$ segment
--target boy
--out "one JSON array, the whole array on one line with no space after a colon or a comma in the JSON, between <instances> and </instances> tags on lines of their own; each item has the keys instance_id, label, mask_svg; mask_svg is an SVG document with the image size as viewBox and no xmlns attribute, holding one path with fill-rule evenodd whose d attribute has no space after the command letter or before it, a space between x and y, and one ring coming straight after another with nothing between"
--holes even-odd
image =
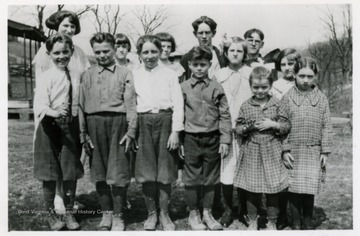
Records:
<instances>
[{"instance_id":1,"label":"boy","mask_svg":"<svg viewBox=\"0 0 360 236\"><path fill-rule=\"evenodd\" d=\"M199 46L205 46L209 47L211 51L212 57L211 65L208 71L209 78L212 78L215 72L222 68L226 66L226 63L218 48L212 45L212 40L216 33L217 24L214 20L209 17L205 16L201 16L201 17L197 19L192 23L193 31L194 36L198 39ZM189 66L190 53L188 52L181 59L180 63L185 70L185 80L188 80L191 76L191 70Z\"/></svg>"},{"instance_id":2,"label":"boy","mask_svg":"<svg viewBox=\"0 0 360 236\"><path fill-rule=\"evenodd\" d=\"M46 44L47 53L51 59L55 66L46 71L39 76L34 99L34 113L36 117L35 122L34 157L34 176L43 182L43 194L46 210L49 211L48 221L52 230L60 230L66 225L69 230L74 230L79 229L79 225L76 221L72 214L75 198L76 186L77 180L83 176L84 172L83 167L80 161L81 151L81 146L79 138L78 107L78 91L80 76L80 72L73 70L69 71L68 66L74 49L72 40L69 36L57 33L47 39ZM62 187L65 193L64 200L66 211L64 218L54 212L54 203L56 183L59 178L62 180Z\"/></svg>"},{"instance_id":3,"label":"boy","mask_svg":"<svg viewBox=\"0 0 360 236\"><path fill-rule=\"evenodd\" d=\"M132 74L128 69L117 66L114 59L115 51L114 47L115 43L114 37L107 33L97 33L89 40L98 64L92 67L83 73L80 89L80 96L79 101L80 111L79 115L80 121L80 137L85 150L91 155L90 163L92 180L96 183L96 190L98 194L103 215L99 226L99 230L123 231L125 228L122 211L128 185L130 181L130 168L129 161L125 154L128 150L131 143L135 136L137 115L136 112L136 98Z\"/></svg>"},{"instance_id":4,"label":"boy","mask_svg":"<svg viewBox=\"0 0 360 236\"><path fill-rule=\"evenodd\" d=\"M222 86L217 82L209 79L208 72L211 65L212 53L208 47L203 47L197 46L189 51L189 67L192 72L192 77L188 80L181 84L182 91L184 99L185 124L184 145L181 149L181 155L185 157L185 161L183 179L186 191L186 197L190 213L188 221L190 226L193 230L205 230L206 226L201 222L199 210L199 204L198 199L203 198L203 221L210 230L222 230L221 224L214 219L212 215L212 207L214 199L214 193L215 185L219 183L220 173L220 158L225 158L228 153L231 140L231 120L227 100ZM203 187L203 197L198 194Z\"/></svg>"}]
</instances>

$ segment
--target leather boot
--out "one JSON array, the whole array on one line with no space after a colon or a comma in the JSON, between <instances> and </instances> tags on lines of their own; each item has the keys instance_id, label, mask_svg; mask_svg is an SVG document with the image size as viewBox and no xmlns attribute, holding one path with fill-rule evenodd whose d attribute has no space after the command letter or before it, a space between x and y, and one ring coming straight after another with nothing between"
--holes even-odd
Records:
<instances>
[{"instance_id":1,"label":"leather boot","mask_svg":"<svg viewBox=\"0 0 360 236\"><path fill-rule=\"evenodd\" d=\"M162 227L164 231L173 231L175 230L175 226L173 222L171 220L169 216L169 212L166 210L160 210L159 220Z\"/></svg>"},{"instance_id":2,"label":"leather boot","mask_svg":"<svg viewBox=\"0 0 360 236\"><path fill-rule=\"evenodd\" d=\"M205 208L203 212L203 223L205 223L210 230L222 230L223 228L221 224L217 221L214 218L212 214L212 210L211 209L207 209Z\"/></svg>"},{"instance_id":3,"label":"leather boot","mask_svg":"<svg viewBox=\"0 0 360 236\"><path fill-rule=\"evenodd\" d=\"M200 213L198 209L195 210L191 210L189 216L188 220L188 224L189 224L192 230L205 230L208 228L202 223Z\"/></svg>"},{"instance_id":4,"label":"leather boot","mask_svg":"<svg viewBox=\"0 0 360 236\"><path fill-rule=\"evenodd\" d=\"M102 219L98 227L100 229L98 230L105 231L109 231L111 229L112 225L112 212L110 211L108 211L103 213Z\"/></svg>"},{"instance_id":5,"label":"leather boot","mask_svg":"<svg viewBox=\"0 0 360 236\"><path fill-rule=\"evenodd\" d=\"M123 214L121 213L117 213L119 214L113 214L112 219L112 226L111 231L125 231L125 225L123 217Z\"/></svg>"}]
</instances>

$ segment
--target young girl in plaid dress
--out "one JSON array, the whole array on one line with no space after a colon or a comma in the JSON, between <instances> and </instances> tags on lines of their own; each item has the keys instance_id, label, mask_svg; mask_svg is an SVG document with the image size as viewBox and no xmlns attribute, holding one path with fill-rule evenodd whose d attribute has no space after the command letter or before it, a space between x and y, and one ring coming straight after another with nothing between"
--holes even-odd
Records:
<instances>
[{"instance_id":1,"label":"young girl in plaid dress","mask_svg":"<svg viewBox=\"0 0 360 236\"><path fill-rule=\"evenodd\" d=\"M303 58L295 64L294 70L296 78L296 87L294 87L283 97L282 102L287 105L287 109L289 113L289 118L292 125L292 129L284 143L284 150L292 150L284 153L283 158L287 166L290 170L289 188L290 196L289 202L293 220L292 225L293 229L301 229L300 215L302 210L304 220L302 226L303 229L312 229L311 221L314 204L314 195L320 192L324 184L325 174L325 167L328 155L331 151L332 141L330 112L327 98L318 88L314 83L318 72L318 68L314 60L310 58Z\"/></svg>"},{"instance_id":2,"label":"young girl in plaid dress","mask_svg":"<svg viewBox=\"0 0 360 236\"><path fill-rule=\"evenodd\" d=\"M266 201L268 221L267 228L272 230L276 230L276 223L278 212L278 193L288 187L288 178L286 169L281 159L282 149L281 139L290 131L290 126L284 106L280 106L279 100L269 95L273 80L270 70L260 66L254 68L249 78L251 90L254 94L250 99L244 102L240 109L239 115L237 119L235 131L242 139L240 147L240 151L235 172L234 182L234 186L243 189L247 190L247 209L249 217L249 230L257 230L258 226L257 224L258 212L262 193L266 193Z\"/></svg>"}]
</instances>

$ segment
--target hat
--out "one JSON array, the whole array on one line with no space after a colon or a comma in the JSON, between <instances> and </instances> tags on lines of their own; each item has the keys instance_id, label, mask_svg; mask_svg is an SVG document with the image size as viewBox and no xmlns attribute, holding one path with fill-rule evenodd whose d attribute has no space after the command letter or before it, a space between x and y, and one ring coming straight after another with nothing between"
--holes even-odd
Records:
<instances>
[{"instance_id":1,"label":"hat","mask_svg":"<svg viewBox=\"0 0 360 236\"><path fill-rule=\"evenodd\" d=\"M52 14L45 22L46 25L49 29L58 30L59 26L64 19L68 17L70 22L75 25L75 34L76 36L79 32L80 34L80 25L78 16L73 12L65 10L61 10Z\"/></svg>"},{"instance_id":2,"label":"hat","mask_svg":"<svg viewBox=\"0 0 360 236\"><path fill-rule=\"evenodd\" d=\"M263 58L264 63L275 63L275 68L276 70L280 70L280 66L279 57L281 51L278 47L277 49L275 49L266 54Z\"/></svg>"}]
</instances>

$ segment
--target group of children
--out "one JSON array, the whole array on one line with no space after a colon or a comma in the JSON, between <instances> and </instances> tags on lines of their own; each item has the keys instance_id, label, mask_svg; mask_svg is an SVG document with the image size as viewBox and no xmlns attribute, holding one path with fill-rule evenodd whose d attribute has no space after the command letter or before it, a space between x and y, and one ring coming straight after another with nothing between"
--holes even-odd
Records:
<instances>
[{"instance_id":1,"label":"group of children","mask_svg":"<svg viewBox=\"0 0 360 236\"><path fill-rule=\"evenodd\" d=\"M38 124L35 131L34 150L34 176L43 182L43 193L51 230L59 230L66 227L71 230L80 229L73 214L77 181L84 173L81 157L82 149L89 156L91 177L95 184L101 207L102 217L98 230L124 231L125 227L123 210L125 206L127 190L132 176L141 184L148 213L144 226L144 230L155 230L158 223L166 230L175 230L175 226L169 215L169 204L171 196L171 185L178 177L179 162L183 161L182 180L185 186L185 194L189 212L188 224L192 230L220 230L230 225L233 220L233 191L236 186L239 200L240 215L250 230L257 230L262 194L266 196L268 229L282 228L279 222L286 224L287 200L292 211L292 229L310 229L315 194L319 192L324 182L325 166L332 142L329 109L326 97L316 86L317 64L310 58L300 58L296 51L287 49L281 52L276 66L283 72L284 77L274 82L273 72L265 66L250 66L257 59L264 37L261 31L253 29L245 33L245 40L235 36L224 44L223 56L211 41L216 32L216 23L209 17L203 16L193 22L194 34L199 39L199 45L192 48L183 58L180 65L170 61L169 56L176 48L175 39L168 33L140 36L135 47L141 63L130 61L126 56L131 49L130 40L123 34L95 33L90 42L97 64L83 71L70 66L74 59L75 49L70 37L80 30L80 26L73 13L61 10L49 18L57 20L56 32L46 40L46 50L54 66L37 76L34 110ZM54 210L55 191L57 183L62 185L66 210L64 215L57 214ZM225 208L219 223L211 213L217 197L217 186L220 186Z\"/></svg>"}]
</instances>

